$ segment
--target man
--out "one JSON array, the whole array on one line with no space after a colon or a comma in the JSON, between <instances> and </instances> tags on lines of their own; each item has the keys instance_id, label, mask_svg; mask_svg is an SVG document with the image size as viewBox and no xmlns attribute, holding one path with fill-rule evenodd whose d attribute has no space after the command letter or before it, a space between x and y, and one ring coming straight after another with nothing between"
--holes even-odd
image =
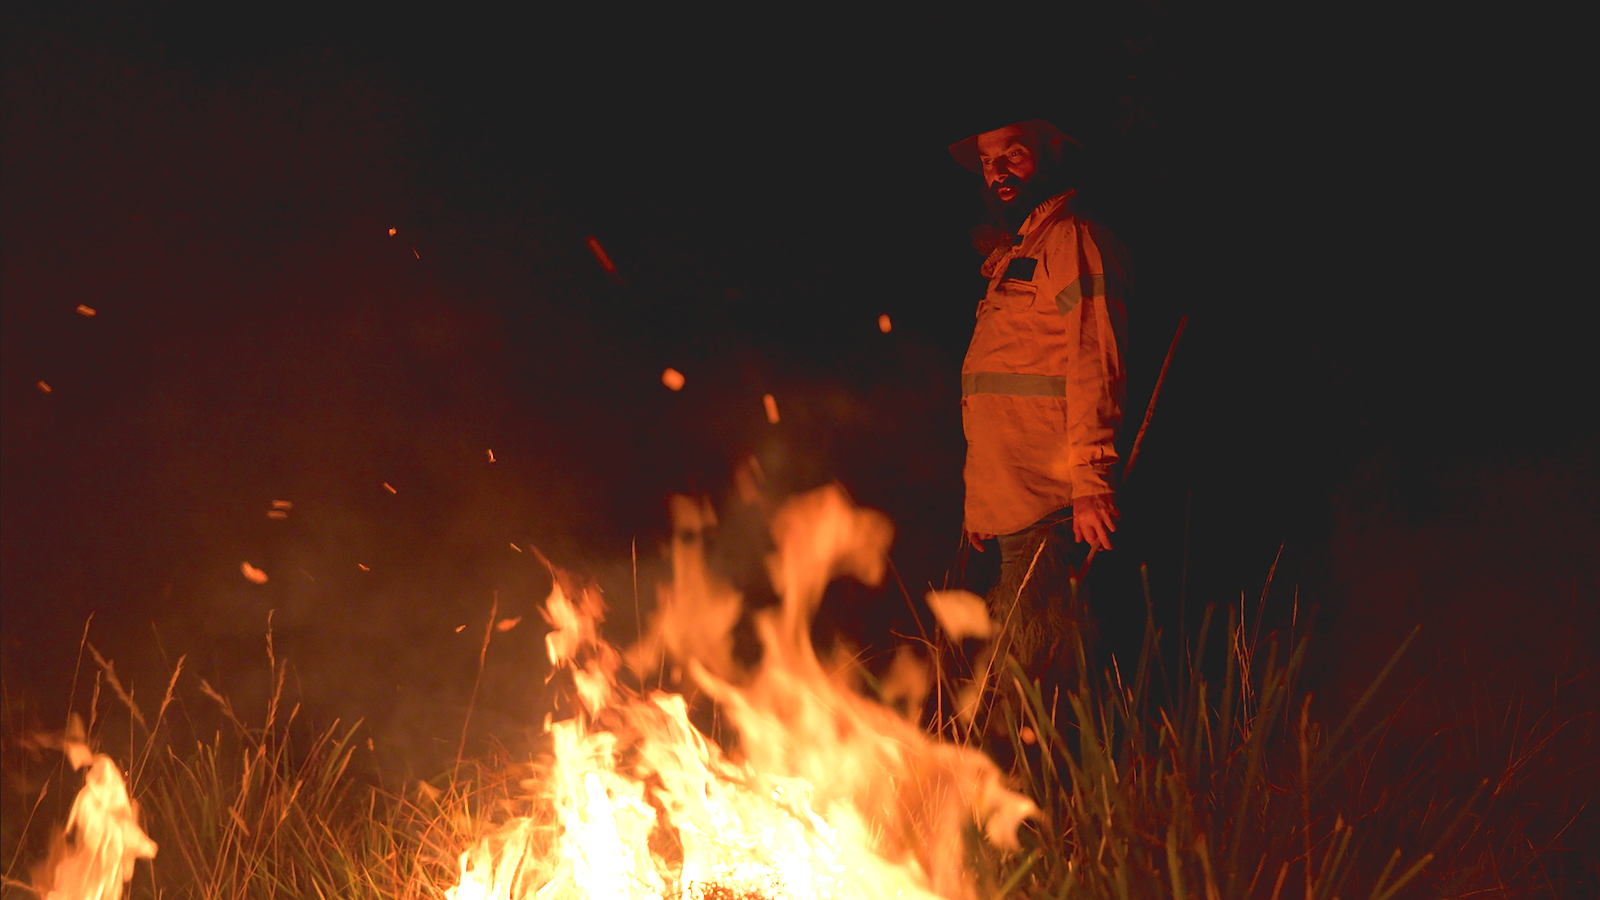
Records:
<instances>
[{"instance_id":1,"label":"man","mask_svg":"<svg viewBox=\"0 0 1600 900\"><path fill-rule=\"evenodd\" d=\"M1122 250L1102 227L1075 214L1072 172L1064 157L1073 140L1045 120L1027 120L981 132L950 146L954 159L983 178L986 203L995 221L974 231L975 242L988 254L980 270L989 281L962 371L962 412L968 447L965 468L965 535L976 550L997 537L1001 556L1001 578L989 601L1017 656L1035 672L1056 657L1074 626L1087 631L1090 622L1072 598L1069 578L1091 548L1110 550L1118 516L1111 477L1124 394L1122 293L1127 280Z\"/></svg>"}]
</instances>

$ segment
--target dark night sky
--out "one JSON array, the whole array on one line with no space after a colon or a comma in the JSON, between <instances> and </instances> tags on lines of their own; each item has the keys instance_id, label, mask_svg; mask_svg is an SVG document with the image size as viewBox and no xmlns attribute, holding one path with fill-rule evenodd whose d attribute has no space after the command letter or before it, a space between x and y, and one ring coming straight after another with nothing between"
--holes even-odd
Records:
<instances>
[{"instance_id":1,"label":"dark night sky","mask_svg":"<svg viewBox=\"0 0 1600 900\"><path fill-rule=\"evenodd\" d=\"M896 562L912 585L944 579L959 530L958 368L979 287L965 233L977 212L974 187L943 149L997 102L1037 109L1089 144L1100 208L1135 256L1129 417L1136 423L1179 316L1192 317L1126 503L1125 539L1103 578L1126 585L1141 560L1169 613L1187 555L1190 603L1255 596L1280 545L1279 610L1297 590L1319 609L1330 657L1366 664L1416 621L1441 624L1434 650L1566 666L1552 649L1593 627L1598 540L1591 332L1581 327L1595 290L1577 275L1594 178L1578 168L1578 62L1541 33L1560 24L1370 19L1353 7L1279 20L1144 2L1057 13L1059 20L700 21L627 17L423 20L397 9L241 22L231 13L126 5L89 14L12 3L5 10L3 225L3 574L6 681L51 694L92 611L96 644L134 669L155 666L150 635L232 685L259 678L267 612L310 697L407 740L456 716L480 626L494 590L506 611L532 616L541 591L536 566L506 545L532 542L565 563L616 572L634 536L651 557L669 490L722 491L732 461L756 451L776 483L800 489L834 477L897 520ZM504 705L536 686L537 632L527 627L502 639ZM584 242L600 238L626 282L608 280ZM658 383L668 364L689 376L680 395ZM239 576L245 559L272 575L261 587ZM264 517L275 498L296 504L286 522ZM784 420L769 427L760 404L775 394Z\"/></svg>"}]
</instances>

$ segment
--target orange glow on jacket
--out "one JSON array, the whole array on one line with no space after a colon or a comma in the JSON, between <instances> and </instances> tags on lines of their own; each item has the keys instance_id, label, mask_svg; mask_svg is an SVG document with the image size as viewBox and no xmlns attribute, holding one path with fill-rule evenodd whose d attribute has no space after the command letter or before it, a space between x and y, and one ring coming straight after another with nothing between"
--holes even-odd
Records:
<instances>
[{"instance_id":1,"label":"orange glow on jacket","mask_svg":"<svg viewBox=\"0 0 1600 900\"><path fill-rule=\"evenodd\" d=\"M965 468L965 529L970 532L1001 534L1016 532L1072 502L1073 497L1111 493L1110 472L1117 459L1114 442L1126 393L1123 348L1126 317L1121 296L1127 279L1118 246L1105 230L1073 215L1070 192L1043 202L1019 228L1020 244L991 255L982 269L990 278L962 370L963 424L968 444Z\"/></svg>"}]
</instances>

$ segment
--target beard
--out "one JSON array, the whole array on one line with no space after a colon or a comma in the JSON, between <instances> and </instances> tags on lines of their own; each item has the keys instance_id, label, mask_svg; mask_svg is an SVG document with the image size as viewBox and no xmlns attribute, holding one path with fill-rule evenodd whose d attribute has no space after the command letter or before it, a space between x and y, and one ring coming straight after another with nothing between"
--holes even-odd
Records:
<instances>
[{"instance_id":1,"label":"beard","mask_svg":"<svg viewBox=\"0 0 1600 900\"><path fill-rule=\"evenodd\" d=\"M1003 185L985 186L983 192L984 201L991 223L1012 232L1016 231L1038 205L1068 189L1058 166L1043 166L1028 181L1020 183L1009 181ZM998 195L999 186L1013 187L1018 192L1010 201L1002 200Z\"/></svg>"}]
</instances>

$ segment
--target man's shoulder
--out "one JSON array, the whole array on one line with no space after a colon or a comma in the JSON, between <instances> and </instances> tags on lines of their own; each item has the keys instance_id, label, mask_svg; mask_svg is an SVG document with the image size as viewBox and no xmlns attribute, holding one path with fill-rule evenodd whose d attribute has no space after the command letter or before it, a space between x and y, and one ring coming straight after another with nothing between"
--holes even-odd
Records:
<instances>
[{"instance_id":1,"label":"man's shoulder","mask_svg":"<svg viewBox=\"0 0 1600 900\"><path fill-rule=\"evenodd\" d=\"M1078 245L1091 244L1098 250L1104 264L1115 272L1120 282L1126 283L1131 267L1130 254L1096 210L1092 203L1083 199L1082 195L1074 193L1069 196L1056 217L1046 226L1053 231L1045 236L1047 243L1068 242Z\"/></svg>"}]
</instances>

